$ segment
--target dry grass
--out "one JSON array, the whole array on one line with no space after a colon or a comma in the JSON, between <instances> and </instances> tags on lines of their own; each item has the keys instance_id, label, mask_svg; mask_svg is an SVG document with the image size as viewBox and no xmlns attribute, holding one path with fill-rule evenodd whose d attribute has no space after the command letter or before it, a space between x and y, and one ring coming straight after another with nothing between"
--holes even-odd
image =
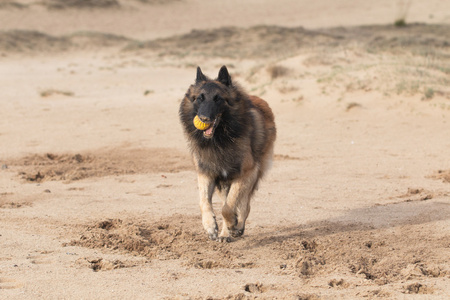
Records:
<instances>
[{"instance_id":1,"label":"dry grass","mask_svg":"<svg viewBox=\"0 0 450 300\"><path fill-rule=\"evenodd\" d=\"M48 0L43 3L47 8L52 9L83 8L83 9L88 8L116 8L120 6L119 2L116 0Z\"/></svg>"},{"instance_id":2,"label":"dry grass","mask_svg":"<svg viewBox=\"0 0 450 300\"><path fill-rule=\"evenodd\" d=\"M402 27L406 26L406 18L412 1L410 0L406 1L397 1L398 7L397 17L394 23L395 26L398 27Z\"/></svg>"},{"instance_id":3,"label":"dry grass","mask_svg":"<svg viewBox=\"0 0 450 300\"><path fill-rule=\"evenodd\" d=\"M288 76L291 72L291 69L288 68L280 65L272 65L274 66L270 66L266 69L269 74L272 80L282 77Z\"/></svg>"},{"instance_id":4,"label":"dry grass","mask_svg":"<svg viewBox=\"0 0 450 300\"><path fill-rule=\"evenodd\" d=\"M2 0L1 2L0 0L0 9L23 9L28 7L29 6L22 3L20 3L13 1Z\"/></svg>"},{"instance_id":5,"label":"dry grass","mask_svg":"<svg viewBox=\"0 0 450 300\"><path fill-rule=\"evenodd\" d=\"M106 47L115 47L124 51L133 51L147 55L154 55L158 57L173 56L181 60L191 61L199 57L220 59L231 58L244 59L248 58L257 61L268 74L271 80L290 77L296 72L297 67L286 67L278 63L284 59L302 54L311 55L304 60L304 67L308 68L314 66L316 70L312 75L323 88L324 94L337 90L343 94L358 91L376 91L388 96L393 94L413 96L417 95L424 100L430 100L438 98L450 98L450 25L439 25L411 24L399 31L394 25L384 26L365 26L342 28L332 28L312 31L301 28L288 28L273 26L257 26L249 28L225 27L208 30L194 30L187 34L148 41L137 41L120 36L87 32L57 37L33 31L8 31L0 32L0 50L8 52L31 52L47 53ZM113 5L111 1L100 1L94 5ZM75 5L82 0L67 1L65 5ZM46 92L42 96L47 96L56 92ZM284 89L280 91L289 93L292 91ZM57 4L62 1L51 0Z\"/></svg>"},{"instance_id":6,"label":"dry grass","mask_svg":"<svg viewBox=\"0 0 450 300\"><path fill-rule=\"evenodd\" d=\"M362 52L360 47L357 53L353 53L354 49L350 51L344 50L325 53L327 63L322 70L313 75L322 86L324 91L329 92L337 90L344 94L359 91L374 91L379 92L387 96L392 95L419 96L421 100L431 100L435 98L445 98L450 99L450 79L448 70L450 69L450 49L440 49L439 54L422 52L408 53L387 52L377 53ZM347 64L340 58L345 55L350 56L353 64ZM331 66L327 65L330 62L335 62ZM312 60L306 59L308 63Z\"/></svg>"}]
</instances>

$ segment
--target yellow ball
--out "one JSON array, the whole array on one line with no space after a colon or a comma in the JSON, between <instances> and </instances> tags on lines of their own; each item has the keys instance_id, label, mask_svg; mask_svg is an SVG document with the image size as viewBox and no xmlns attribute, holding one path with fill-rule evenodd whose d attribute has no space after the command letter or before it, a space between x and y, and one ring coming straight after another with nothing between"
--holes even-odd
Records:
<instances>
[{"instance_id":1,"label":"yellow ball","mask_svg":"<svg viewBox=\"0 0 450 300\"><path fill-rule=\"evenodd\" d=\"M208 129L211 125L210 123L206 123L202 122L198 116L199 115L195 116L194 120L193 121L195 127L200 130L204 130Z\"/></svg>"}]
</instances>

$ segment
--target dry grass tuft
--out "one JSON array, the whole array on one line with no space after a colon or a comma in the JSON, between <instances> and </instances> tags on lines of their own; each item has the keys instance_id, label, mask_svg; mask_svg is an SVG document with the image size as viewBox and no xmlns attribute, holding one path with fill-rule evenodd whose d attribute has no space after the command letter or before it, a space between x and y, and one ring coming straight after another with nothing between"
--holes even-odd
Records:
<instances>
[{"instance_id":1,"label":"dry grass tuft","mask_svg":"<svg viewBox=\"0 0 450 300\"><path fill-rule=\"evenodd\" d=\"M45 6L50 9L58 9L77 8L75 9L82 8L89 8L87 9L94 8L115 8L121 6L117 0L49 0L44 2Z\"/></svg>"},{"instance_id":2,"label":"dry grass tuft","mask_svg":"<svg viewBox=\"0 0 450 300\"><path fill-rule=\"evenodd\" d=\"M278 65L274 65L267 68L267 72L268 72L272 80L276 79L280 77L284 77L290 74L291 73L291 69L288 68L283 66Z\"/></svg>"}]
</instances>

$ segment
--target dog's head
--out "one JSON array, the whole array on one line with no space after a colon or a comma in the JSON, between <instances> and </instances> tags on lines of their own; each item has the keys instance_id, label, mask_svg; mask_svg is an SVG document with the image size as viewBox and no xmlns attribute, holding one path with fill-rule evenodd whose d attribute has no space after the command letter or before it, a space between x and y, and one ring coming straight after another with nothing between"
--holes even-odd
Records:
<instances>
[{"instance_id":1,"label":"dog's head","mask_svg":"<svg viewBox=\"0 0 450 300\"><path fill-rule=\"evenodd\" d=\"M201 131L204 139L212 139L225 114L227 114L236 101L235 88L225 65L219 71L217 79L213 80L204 75L198 66L195 84L191 86L186 94L180 109L180 115L185 125L192 129L187 131Z\"/></svg>"}]
</instances>

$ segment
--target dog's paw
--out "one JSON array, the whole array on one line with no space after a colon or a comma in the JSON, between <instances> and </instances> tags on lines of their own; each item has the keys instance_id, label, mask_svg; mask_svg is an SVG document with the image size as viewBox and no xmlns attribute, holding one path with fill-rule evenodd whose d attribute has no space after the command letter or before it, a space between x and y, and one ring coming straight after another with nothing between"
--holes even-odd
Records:
<instances>
[{"instance_id":1,"label":"dog's paw","mask_svg":"<svg viewBox=\"0 0 450 300\"><path fill-rule=\"evenodd\" d=\"M224 243L228 243L232 242L232 241L231 237L227 236L219 236L217 240L219 242Z\"/></svg>"},{"instance_id":2,"label":"dog's paw","mask_svg":"<svg viewBox=\"0 0 450 300\"><path fill-rule=\"evenodd\" d=\"M203 216L203 221L202 219L203 226L208 236L211 240L216 240L218 237L218 227L215 216Z\"/></svg>"},{"instance_id":3,"label":"dog's paw","mask_svg":"<svg viewBox=\"0 0 450 300\"><path fill-rule=\"evenodd\" d=\"M230 235L235 238L240 237L244 234L245 228L239 229L231 228L233 229L229 229Z\"/></svg>"},{"instance_id":4,"label":"dog's paw","mask_svg":"<svg viewBox=\"0 0 450 300\"><path fill-rule=\"evenodd\" d=\"M213 234L208 233L208 235L209 239L214 241L218 239L218 237L217 232L215 233L211 233Z\"/></svg>"},{"instance_id":5,"label":"dog's paw","mask_svg":"<svg viewBox=\"0 0 450 300\"><path fill-rule=\"evenodd\" d=\"M218 238L218 227L216 223L215 227L211 228L210 228L206 230L208 235L209 239L213 240L217 240Z\"/></svg>"}]
</instances>

